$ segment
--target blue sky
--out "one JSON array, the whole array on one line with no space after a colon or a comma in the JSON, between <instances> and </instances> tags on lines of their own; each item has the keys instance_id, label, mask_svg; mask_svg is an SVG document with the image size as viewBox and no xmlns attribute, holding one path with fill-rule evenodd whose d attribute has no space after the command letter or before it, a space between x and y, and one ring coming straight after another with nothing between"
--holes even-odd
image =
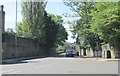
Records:
<instances>
[{"instance_id":1,"label":"blue sky","mask_svg":"<svg viewBox=\"0 0 120 76\"><path fill-rule=\"evenodd\" d=\"M5 29L9 28L13 28L15 31L15 29L16 25L15 27L16 13L16 4L15 0L7 2L8 1L4 2L3 0L0 0L0 5L4 5L5 17ZM48 2L45 10L49 13L50 13L63 16L63 20L66 21L70 20L70 21L74 19L72 18L67 18L62 15L63 14L65 13L72 14L74 13L68 8L70 7L65 6L63 2L61 0L57 2L58 1L53 2L55 1L51 1L49 0ZM70 42L74 42L75 40L71 38L72 35L70 31L69 32L70 29L68 24L64 24L64 26L68 32L69 36L67 41ZM21 10L20 2L18 2L17 21L20 22L22 21Z\"/></svg>"}]
</instances>

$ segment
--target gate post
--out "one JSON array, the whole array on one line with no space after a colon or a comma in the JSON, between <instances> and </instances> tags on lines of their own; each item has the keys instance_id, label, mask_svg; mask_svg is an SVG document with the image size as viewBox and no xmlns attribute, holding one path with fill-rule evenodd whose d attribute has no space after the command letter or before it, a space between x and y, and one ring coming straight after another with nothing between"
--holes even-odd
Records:
<instances>
[{"instance_id":1,"label":"gate post","mask_svg":"<svg viewBox=\"0 0 120 76\"><path fill-rule=\"evenodd\" d=\"M5 18L5 12L3 10L4 6L2 5L0 5L0 64L2 61L2 50L3 52L2 47L2 34L4 34L4 30Z\"/></svg>"}]
</instances>

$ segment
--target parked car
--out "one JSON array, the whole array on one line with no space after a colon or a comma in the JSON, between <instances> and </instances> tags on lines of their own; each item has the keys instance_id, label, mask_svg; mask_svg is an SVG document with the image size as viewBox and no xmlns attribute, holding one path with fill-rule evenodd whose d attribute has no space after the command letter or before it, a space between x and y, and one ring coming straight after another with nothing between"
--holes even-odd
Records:
<instances>
[{"instance_id":1,"label":"parked car","mask_svg":"<svg viewBox=\"0 0 120 76\"><path fill-rule=\"evenodd\" d=\"M79 56L79 52L78 52L74 50L66 50L66 57L70 57Z\"/></svg>"}]
</instances>

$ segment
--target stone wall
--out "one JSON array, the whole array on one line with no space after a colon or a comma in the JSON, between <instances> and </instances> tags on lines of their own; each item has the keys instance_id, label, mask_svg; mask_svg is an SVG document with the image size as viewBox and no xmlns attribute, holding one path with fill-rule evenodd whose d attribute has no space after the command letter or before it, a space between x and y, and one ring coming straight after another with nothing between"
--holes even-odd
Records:
<instances>
[{"instance_id":1,"label":"stone wall","mask_svg":"<svg viewBox=\"0 0 120 76\"><path fill-rule=\"evenodd\" d=\"M0 54L2 54L2 59L6 59L17 58L32 57L39 56L53 56L55 54L55 50L52 48L53 49L48 49L48 47L44 47L39 45L39 42L36 40L24 38L20 38L20 37L15 38L15 37L16 36L12 35L5 34L5 28L4 30L5 24L5 12L3 11L4 7L3 5L0 5ZM5 35L5 38L1 36Z\"/></svg>"},{"instance_id":2,"label":"stone wall","mask_svg":"<svg viewBox=\"0 0 120 76\"><path fill-rule=\"evenodd\" d=\"M46 56L47 55L47 51L48 51L46 47L39 46L39 42L36 40L23 38L17 37L17 40L15 40L15 36L10 36L7 34L5 34L5 42L3 42L2 47L3 48L2 55L3 60L4 59L19 58L29 57L40 56Z\"/></svg>"}]
</instances>

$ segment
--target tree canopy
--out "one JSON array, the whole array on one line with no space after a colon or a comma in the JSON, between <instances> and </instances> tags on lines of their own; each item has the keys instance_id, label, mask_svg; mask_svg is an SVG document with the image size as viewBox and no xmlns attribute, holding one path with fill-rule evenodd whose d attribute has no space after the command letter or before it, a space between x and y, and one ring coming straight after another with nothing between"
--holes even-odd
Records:
<instances>
[{"instance_id":1,"label":"tree canopy","mask_svg":"<svg viewBox=\"0 0 120 76\"><path fill-rule=\"evenodd\" d=\"M77 34L78 38L77 36L77 42L80 44L81 39L79 38L84 37L84 42L88 42L86 43L89 44L94 48L96 45L96 40L97 38L97 43L98 41L100 46L104 44L108 43L113 46L119 48L116 46L119 46L120 42L120 2L75 2L67 1L69 2L65 2L65 5L69 7L70 7L70 9L77 13L80 18L80 19L73 22L72 24L73 24L72 28L73 28L72 32L76 34ZM120 49L115 50L118 51L120 51Z\"/></svg>"},{"instance_id":2,"label":"tree canopy","mask_svg":"<svg viewBox=\"0 0 120 76\"><path fill-rule=\"evenodd\" d=\"M17 28L16 27L17 36L20 37L30 38L35 39L39 41L40 45L50 47L54 47L58 45L63 45L65 41L67 38L67 33L63 25L63 21L61 16L52 14L48 14L46 10L45 12L45 7L47 3L45 1L43 2L22 2L21 7L22 5L22 15L23 17L22 22L19 22Z\"/></svg>"}]
</instances>

